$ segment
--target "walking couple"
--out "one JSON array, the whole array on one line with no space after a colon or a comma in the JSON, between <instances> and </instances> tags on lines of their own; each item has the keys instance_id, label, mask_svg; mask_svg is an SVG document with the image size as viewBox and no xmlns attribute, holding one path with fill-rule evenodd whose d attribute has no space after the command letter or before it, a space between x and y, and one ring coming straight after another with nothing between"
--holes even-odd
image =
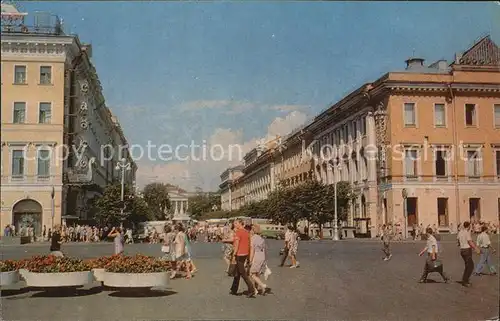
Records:
<instances>
[{"instance_id":1,"label":"walking couple","mask_svg":"<svg viewBox=\"0 0 500 321\"><path fill-rule=\"evenodd\" d=\"M261 231L259 225L247 225L246 227L241 219L236 219L234 223L233 246L233 251L230 263L234 270L234 276L230 292L231 295L236 295L239 287L240 277L244 280L248 289L247 298L255 298L258 293L265 295L271 291L264 282L260 279L260 275L264 275L266 279L271 273L267 266L266 253L266 247L265 240L260 236ZM230 267L229 272L232 272Z\"/></svg>"},{"instance_id":2,"label":"walking couple","mask_svg":"<svg viewBox=\"0 0 500 321\"><path fill-rule=\"evenodd\" d=\"M185 232L183 225L181 223L174 225L173 229L168 225L165 226L164 231L162 251L164 254L164 259L173 262L173 267L171 277L173 280L183 269L186 273L186 279L191 279L192 276L197 270L192 260L191 251L191 247L189 238Z\"/></svg>"}]
</instances>

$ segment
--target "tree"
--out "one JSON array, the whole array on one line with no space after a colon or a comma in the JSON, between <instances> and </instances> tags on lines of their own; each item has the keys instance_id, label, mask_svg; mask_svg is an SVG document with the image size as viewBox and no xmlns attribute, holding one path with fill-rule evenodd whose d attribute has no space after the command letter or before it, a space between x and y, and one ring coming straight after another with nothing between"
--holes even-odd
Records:
<instances>
[{"instance_id":1,"label":"tree","mask_svg":"<svg viewBox=\"0 0 500 321\"><path fill-rule=\"evenodd\" d=\"M124 202L120 201L121 193L121 184L114 184L106 187L102 196L96 198L92 201L93 211L95 214L95 219L102 225L118 225L125 222L136 223L149 220L153 218L150 210L147 204L142 198L138 197L132 193L132 189L126 185L124 188ZM121 213L121 208L124 208L123 215Z\"/></svg>"},{"instance_id":2,"label":"tree","mask_svg":"<svg viewBox=\"0 0 500 321\"><path fill-rule=\"evenodd\" d=\"M168 188L166 184L160 183L151 183L146 185L143 191L144 200L147 204L153 215L155 220L164 220L168 210L170 209L171 205L168 193Z\"/></svg>"},{"instance_id":3,"label":"tree","mask_svg":"<svg viewBox=\"0 0 500 321\"><path fill-rule=\"evenodd\" d=\"M220 210L221 206L220 199L220 195L217 193L203 193L201 192L196 195L189 198L188 201L190 214L193 219L199 219L206 213L215 211Z\"/></svg>"}]
</instances>

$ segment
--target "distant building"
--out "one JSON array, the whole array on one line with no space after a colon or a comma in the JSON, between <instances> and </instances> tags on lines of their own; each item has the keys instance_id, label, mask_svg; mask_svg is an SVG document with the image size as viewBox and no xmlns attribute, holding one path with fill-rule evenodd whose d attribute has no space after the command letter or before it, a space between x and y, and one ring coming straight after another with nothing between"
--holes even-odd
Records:
<instances>
[{"instance_id":1,"label":"distant building","mask_svg":"<svg viewBox=\"0 0 500 321\"><path fill-rule=\"evenodd\" d=\"M87 201L109 184L120 179L120 172L115 169L117 161L124 157L131 165L131 170L126 173L126 182L133 185L137 168L129 153L126 139L118 123L106 105L97 73L91 61L92 52L91 46L80 42L78 35L65 35L61 19L48 13L37 13L33 16L20 12L12 5L2 3L1 72L2 86L1 105L1 152L1 192L2 196L1 225L14 224L17 230L24 226L33 225L37 234L40 234L44 225L48 228L61 222L63 217L71 216L86 219ZM102 146L110 145L101 154ZM122 145L122 154L118 153Z\"/></svg>"}]
</instances>

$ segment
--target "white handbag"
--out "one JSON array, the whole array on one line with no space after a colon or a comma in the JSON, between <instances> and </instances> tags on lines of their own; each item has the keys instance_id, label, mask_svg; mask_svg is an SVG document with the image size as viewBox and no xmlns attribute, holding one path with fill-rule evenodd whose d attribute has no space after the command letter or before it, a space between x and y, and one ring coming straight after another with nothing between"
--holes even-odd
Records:
<instances>
[{"instance_id":1,"label":"white handbag","mask_svg":"<svg viewBox=\"0 0 500 321\"><path fill-rule=\"evenodd\" d=\"M264 273L264 277L266 281L272 273L271 269L266 265L266 266Z\"/></svg>"}]
</instances>

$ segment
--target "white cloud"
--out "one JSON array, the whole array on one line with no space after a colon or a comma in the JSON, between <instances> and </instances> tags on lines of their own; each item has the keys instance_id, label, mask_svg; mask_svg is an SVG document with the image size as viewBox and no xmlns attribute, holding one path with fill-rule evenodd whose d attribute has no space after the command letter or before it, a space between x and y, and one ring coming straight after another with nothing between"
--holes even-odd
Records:
<instances>
[{"instance_id":1,"label":"white cloud","mask_svg":"<svg viewBox=\"0 0 500 321\"><path fill-rule=\"evenodd\" d=\"M137 183L141 187L152 181L159 181L174 184L191 191L198 186L206 190L217 190L220 182L220 175L226 168L240 164L244 155L256 146L258 140L263 138L267 140L275 138L277 135L282 136L286 135L303 124L307 120L307 115L299 111L294 111L283 117L277 117L271 122L265 135L244 141L242 130L237 130L226 128L216 128L207 140L207 158L196 161L192 160L181 162L177 161L160 164L149 164L138 162ZM220 155L219 150L214 149L214 153L215 159L212 158L209 151L215 145L221 146L224 151L224 157L217 161Z\"/></svg>"},{"instance_id":2,"label":"white cloud","mask_svg":"<svg viewBox=\"0 0 500 321\"><path fill-rule=\"evenodd\" d=\"M275 105L270 107L272 108L270 109L284 112L288 112L299 111L304 109L308 106L298 105Z\"/></svg>"}]
</instances>

